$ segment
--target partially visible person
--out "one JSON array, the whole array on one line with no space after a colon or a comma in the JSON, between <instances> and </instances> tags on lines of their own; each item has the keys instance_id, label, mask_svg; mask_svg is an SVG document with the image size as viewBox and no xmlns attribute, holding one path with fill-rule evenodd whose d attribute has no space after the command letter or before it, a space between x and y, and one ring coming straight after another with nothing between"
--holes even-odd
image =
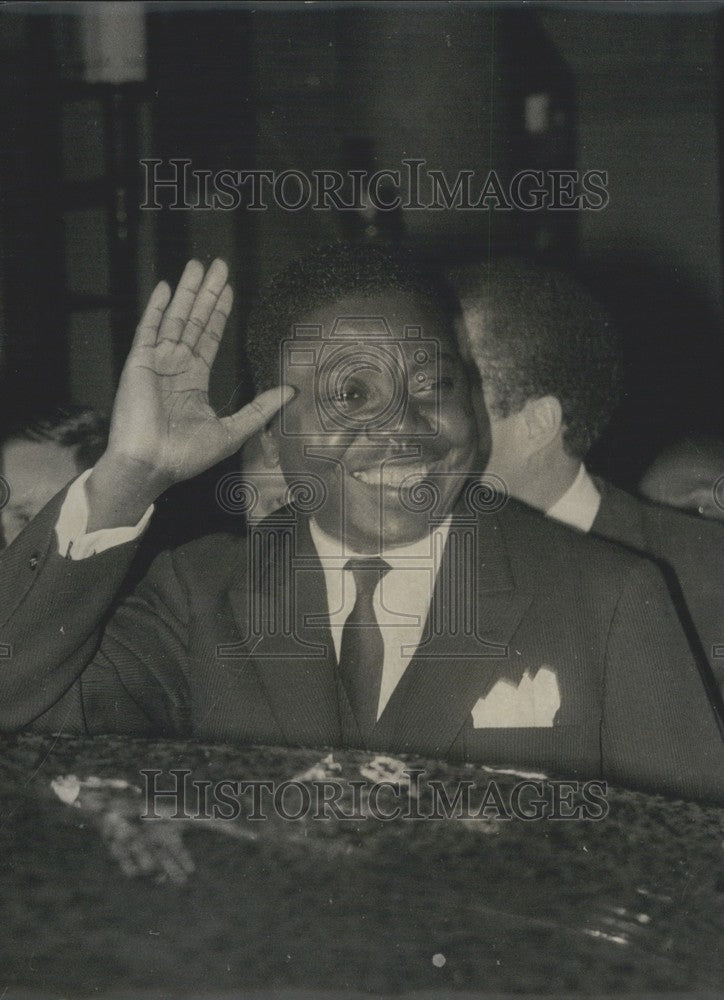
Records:
<instances>
[{"instance_id":1,"label":"partially visible person","mask_svg":"<svg viewBox=\"0 0 724 1000\"><path fill-rule=\"evenodd\" d=\"M680 509L707 518L724 522L724 440L706 436L684 437L671 444L660 453L645 472L639 484L639 489L642 495L655 502Z\"/></svg>"},{"instance_id":2,"label":"partially visible person","mask_svg":"<svg viewBox=\"0 0 724 1000\"><path fill-rule=\"evenodd\" d=\"M105 417L90 407L72 406L59 408L36 414L8 431L1 442L2 470L8 496L0 515L5 546L11 544L24 528L60 490L80 473L91 468L105 451L108 435L108 423Z\"/></svg>"},{"instance_id":3,"label":"partially visible person","mask_svg":"<svg viewBox=\"0 0 724 1000\"><path fill-rule=\"evenodd\" d=\"M492 447L487 472L502 478L510 495L574 528L619 543L656 560L664 571L671 595L692 642L707 661L724 693L724 532L721 525L643 501L588 472L584 461L614 412L621 395L621 364L617 336L608 314L572 276L518 259L509 258L462 268L452 275L462 306L464 320L460 332L462 353L476 368L481 384L476 395L479 417L490 424ZM711 694L721 704L720 696L712 689Z\"/></svg>"}]
</instances>

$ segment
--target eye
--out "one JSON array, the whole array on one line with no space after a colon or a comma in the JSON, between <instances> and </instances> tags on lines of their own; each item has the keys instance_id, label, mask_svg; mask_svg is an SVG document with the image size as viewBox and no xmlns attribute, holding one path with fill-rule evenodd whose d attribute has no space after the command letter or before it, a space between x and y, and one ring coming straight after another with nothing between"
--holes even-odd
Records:
<instances>
[{"instance_id":1,"label":"eye","mask_svg":"<svg viewBox=\"0 0 724 1000\"><path fill-rule=\"evenodd\" d=\"M363 405L367 398L367 395L363 387L353 384L347 383L332 394L332 400L337 408L351 410L356 409Z\"/></svg>"}]
</instances>

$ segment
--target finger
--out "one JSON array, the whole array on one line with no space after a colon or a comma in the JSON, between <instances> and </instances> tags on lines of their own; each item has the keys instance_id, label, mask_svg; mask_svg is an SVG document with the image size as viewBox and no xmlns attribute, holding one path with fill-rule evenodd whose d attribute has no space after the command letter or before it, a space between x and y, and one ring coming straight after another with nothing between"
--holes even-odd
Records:
<instances>
[{"instance_id":1,"label":"finger","mask_svg":"<svg viewBox=\"0 0 724 1000\"><path fill-rule=\"evenodd\" d=\"M123 874L129 877L134 877L142 873L141 871L132 859L121 852L114 849L111 853L113 854Z\"/></svg>"},{"instance_id":2,"label":"finger","mask_svg":"<svg viewBox=\"0 0 724 1000\"><path fill-rule=\"evenodd\" d=\"M164 875L175 885L182 885L186 883L188 878L187 873L181 868L171 858L166 858L160 861L160 866Z\"/></svg>"},{"instance_id":3,"label":"finger","mask_svg":"<svg viewBox=\"0 0 724 1000\"><path fill-rule=\"evenodd\" d=\"M131 877L140 874L140 870L133 855L130 845L126 842L112 841L106 844L111 855L116 861L124 874Z\"/></svg>"},{"instance_id":4,"label":"finger","mask_svg":"<svg viewBox=\"0 0 724 1000\"><path fill-rule=\"evenodd\" d=\"M204 277L204 268L198 260L191 260L187 264L183 272L175 293L162 319L158 339L178 342L183 333Z\"/></svg>"},{"instance_id":5,"label":"finger","mask_svg":"<svg viewBox=\"0 0 724 1000\"><path fill-rule=\"evenodd\" d=\"M218 300L226 284L228 276L228 268L225 262L219 259L215 259L209 268L194 301L191 312L182 334L181 341L193 350L206 327L215 309Z\"/></svg>"},{"instance_id":6,"label":"finger","mask_svg":"<svg viewBox=\"0 0 724 1000\"><path fill-rule=\"evenodd\" d=\"M184 873L189 874L193 873L196 869L195 862L187 850L187 849L181 846L177 855L177 860Z\"/></svg>"},{"instance_id":7,"label":"finger","mask_svg":"<svg viewBox=\"0 0 724 1000\"><path fill-rule=\"evenodd\" d=\"M140 834L138 838L131 846L131 855L140 873L148 873L152 871L156 868L156 861L153 850L142 839Z\"/></svg>"},{"instance_id":8,"label":"finger","mask_svg":"<svg viewBox=\"0 0 724 1000\"><path fill-rule=\"evenodd\" d=\"M155 832L153 839L153 847L155 859L155 867L161 871L174 882L178 884L185 882L187 877L194 869L194 865L182 844L180 834L177 832L160 830Z\"/></svg>"},{"instance_id":9,"label":"finger","mask_svg":"<svg viewBox=\"0 0 724 1000\"><path fill-rule=\"evenodd\" d=\"M164 870L174 882L181 884L187 880L188 875L192 874L195 870L195 866L189 854L182 846L177 849L171 849L163 853L159 860Z\"/></svg>"},{"instance_id":10,"label":"finger","mask_svg":"<svg viewBox=\"0 0 724 1000\"><path fill-rule=\"evenodd\" d=\"M163 842L167 851L168 857L172 859L182 872L189 874L195 871L195 863L183 843L182 835L179 831L175 831L172 835L168 834L164 837Z\"/></svg>"},{"instance_id":11,"label":"finger","mask_svg":"<svg viewBox=\"0 0 724 1000\"><path fill-rule=\"evenodd\" d=\"M216 356L233 303L234 296L231 286L227 284L217 299L215 307L195 347L195 353L205 361L210 369Z\"/></svg>"},{"instance_id":12,"label":"finger","mask_svg":"<svg viewBox=\"0 0 724 1000\"><path fill-rule=\"evenodd\" d=\"M234 446L233 450L238 450L245 441L267 424L280 408L294 397L295 391L291 386L280 386L261 393L250 403L245 406L235 414L221 420L227 431Z\"/></svg>"},{"instance_id":13,"label":"finger","mask_svg":"<svg viewBox=\"0 0 724 1000\"><path fill-rule=\"evenodd\" d=\"M162 317L171 297L171 291L169 285L163 281L156 285L149 299L144 312L136 329L132 349L155 346Z\"/></svg>"}]
</instances>

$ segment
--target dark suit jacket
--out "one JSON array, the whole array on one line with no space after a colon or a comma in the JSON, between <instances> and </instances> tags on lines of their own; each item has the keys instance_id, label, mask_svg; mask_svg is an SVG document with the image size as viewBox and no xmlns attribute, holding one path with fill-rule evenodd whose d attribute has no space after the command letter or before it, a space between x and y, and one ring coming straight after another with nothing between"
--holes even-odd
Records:
<instances>
[{"instance_id":1,"label":"dark suit jacket","mask_svg":"<svg viewBox=\"0 0 724 1000\"><path fill-rule=\"evenodd\" d=\"M454 516L422 642L378 723L372 742L376 749L550 770L570 776L601 776L615 783L684 796L724 800L724 749L715 716L661 575L648 561L563 527L510 500L499 512ZM141 585L113 608L136 547L130 543L78 562L59 557L53 530L64 494L59 495L0 557L1 640L10 652L0 663L0 728L159 734L254 743L332 746L349 741L347 711L336 681L334 650L328 626L324 574L313 547L307 521L284 509L246 537L214 535L160 556ZM556 672L562 702L553 727L474 729L470 709L503 676L518 682L526 670L534 675L544 664Z\"/></svg>"},{"instance_id":2,"label":"dark suit jacket","mask_svg":"<svg viewBox=\"0 0 724 1000\"><path fill-rule=\"evenodd\" d=\"M675 605L688 629L690 641L699 646L701 652L710 665L720 689L724 694L724 527L721 523L692 516L677 510L643 501L598 478L595 482L601 493L601 505L591 530L595 535L624 545L635 552L654 558L664 573Z\"/></svg>"}]
</instances>

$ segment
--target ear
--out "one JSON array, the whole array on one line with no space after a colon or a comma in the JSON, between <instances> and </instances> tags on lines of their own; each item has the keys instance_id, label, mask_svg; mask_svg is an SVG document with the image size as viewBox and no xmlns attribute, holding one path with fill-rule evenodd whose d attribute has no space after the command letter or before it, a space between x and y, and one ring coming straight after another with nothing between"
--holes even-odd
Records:
<instances>
[{"instance_id":1,"label":"ear","mask_svg":"<svg viewBox=\"0 0 724 1000\"><path fill-rule=\"evenodd\" d=\"M264 465L270 469L278 469L280 458L278 439L271 424L261 430L258 434L258 438L262 453Z\"/></svg>"},{"instance_id":2,"label":"ear","mask_svg":"<svg viewBox=\"0 0 724 1000\"><path fill-rule=\"evenodd\" d=\"M542 450L554 441L562 432L563 415L559 400L555 397L549 395L535 399L531 399L526 402L521 413L523 420L524 430L531 454Z\"/></svg>"}]
</instances>

